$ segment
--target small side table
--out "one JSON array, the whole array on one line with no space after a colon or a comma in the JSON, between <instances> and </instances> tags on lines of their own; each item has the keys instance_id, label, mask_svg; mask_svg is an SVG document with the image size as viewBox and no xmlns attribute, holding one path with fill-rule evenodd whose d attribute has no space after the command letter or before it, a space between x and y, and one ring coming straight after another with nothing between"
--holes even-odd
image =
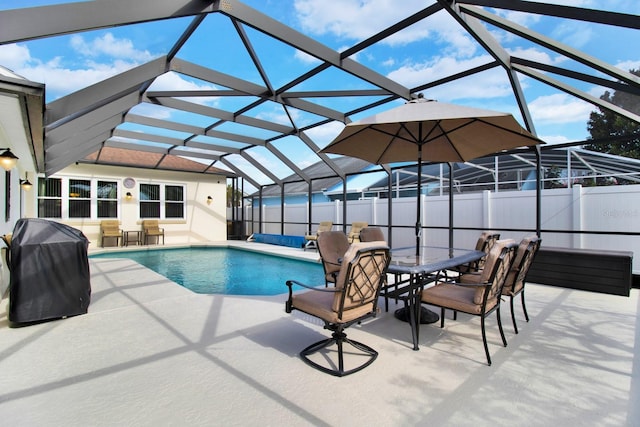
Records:
<instances>
[{"instance_id":1,"label":"small side table","mask_svg":"<svg viewBox=\"0 0 640 427\"><path fill-rule=\"evenodd\" d=\"M130 242L131 243L135 243L138 245L142 245L142 231L138 230L126 230L124 231L123 232L123 246L128 246Z\"/></svg>"}]
</instances>

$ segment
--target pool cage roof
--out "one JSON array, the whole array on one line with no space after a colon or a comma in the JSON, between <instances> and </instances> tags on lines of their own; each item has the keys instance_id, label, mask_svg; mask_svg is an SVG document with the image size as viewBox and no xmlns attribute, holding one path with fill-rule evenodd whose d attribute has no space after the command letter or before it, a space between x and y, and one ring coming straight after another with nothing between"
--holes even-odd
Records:
<instances>
[{"instance_id":1,"label":"pool cage roof","mask_svg":"<svg viewBox=\"0 0 640 427\"><path fill-rule=\"evenodd\" d=\"M640 95L640 78L560 41L553 32L526 28L511 18L523 13L553 18L557 27L568 21L632 31L640 29L638 16L609 10L564 6L543 2L511 0L447 0L425 1L422 8L350 46L328 47L320 39L284 24L279 17L269 15L268 1L257 10L240 1L166 0L97 0L0 11L0 45L37 43L45 38L66 44L73 35L84 33L99 35L126 27L147 34L161 34L169 41L163 53L137 66L44 104L43 144L34 147L37 171L50 175L74 163L119 164L109 149L129 150L158 157L159 161L142 167L157 167L165 156L180 156L206 164L202 172L217 170L242 178L255 189L271 183L282 188L292 174L309 186L313 172L292 159L291 149L305 150L317 156L325 171L343 180L355 165L318 152L328 141L316 136L326 126L346 123L434 89L468 84L469 79L487 72L497 72L512 95L516 117L529 131L536 133L526 89L521 82L525 78L558 93L565 94L640 123L639 115L589 94L593 86ZM403 85L383 68L364 64L357 59L403 31L436 20L449 20L485 52L488 59L444 75L425 75L412 86ZM168 75L177 75L194 83L190 88L170 88L156 83ZM304 70L293 72L283 65L299 53L313 59ZM529 54L534 51L551 53L560 59L549 64ZM195 40L210 39L210 50L194 50ZM439 45L437 39L426 37L420 42L425 49ZM505 39L520 39L522 49L506 48ZM220 43L236 43L234 54L224 54ZM286 121L269 119L266 108L277 110ZM345 87L336 87L334 75L349 76ZM282 165L287 172L275 172L264 159ZM146 108L167 112L163 119ZM261 51L256 47L264 42L274 47ZM479 168L469 168L469 179L480 172Z\"/></svg>"},{"instance_id":2,"label":"pool cage roof","mask_svg":"<svg viewBox=\"0 0 640 427\"><path fill-rule=\"evenodd\" d=\"M548 147L541 154L542 179L546 188L566 187L575 184L589 185L636 184L640 183L640 160L598 152L576 147ZM518 152L474 159L468 162L452 164L454 193L475 192L486 190L516 190L535 189L536 157L535 152L522 150ZM349 176L366 174L378 171L390 171L392 191L404 190L399 194L414 197L417 179L417 165L410 165L384 169L360 160L345 157L336 160ZM330 172L321 161L303 170L312 178L311 193L323 193L332 199L343 199L342 178L327 176ZM422 165L422 181L425 194L448 193L449 168L446 164L431 163ZM364 197L388 197L389 181L388 176L381 179L375 174L367 185L354 188L347 183L347 193L359 193ZM300 181L296 174L285 178L285 194L290 195L306 194L310 188L306 182ZM281 193L281 186L271 185L262 188L262 197L279 197ZM260 190L250 196L259 198Z\"/></svg>"}]
</instances>

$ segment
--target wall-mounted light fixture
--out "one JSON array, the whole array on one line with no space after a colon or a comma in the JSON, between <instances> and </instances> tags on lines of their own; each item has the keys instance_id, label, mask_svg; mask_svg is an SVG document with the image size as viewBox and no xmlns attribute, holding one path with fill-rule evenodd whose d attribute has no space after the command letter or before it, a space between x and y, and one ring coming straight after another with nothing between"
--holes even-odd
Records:
<instances>
[{"instance_id":1,"label":"wall-mounted light fixture","mask_svg":"<svg viewBox=\"0 0 640 427\"><path fill-rule=\"evenodd\" d=\"M133 197L131 192L127 192L125 196L126 200L131 200Z\"/></svg>"},{"instance_id":2,"label":"wall-mounted light fixture","mask_svg":"<svg viewBox=\"0 0 640 427\"><path fill-rule=\"evenodd\" d=\"M32 184L28 179L28 175L25 171L25 178L24 180L20 180L20 185L23 190L28 191L31 189L33 185Z\"/></svg>"},{"instance_id":3,"label":"wall-mounted light fixture","mask_svg":"<svg viewBox=\"0 0 640 427\"><path fill-rule=\"evenodd\" d=\"M210 196L208 196L206 201L207 205L209 205L213 202L213 198Z\"/></svg>"},{"instance_id":4,"label":"wall-mounted light fixture","mask_svg":"<svg viewBox=\"0 0 640 427\"><path fill-rule=\"evenodd\" d=\"M17 163L18 157L13 154L9 148L0 148L0 150L5 150L0 156L0 166L7 171L11 170Z\"/></svg>"}]
</instances>

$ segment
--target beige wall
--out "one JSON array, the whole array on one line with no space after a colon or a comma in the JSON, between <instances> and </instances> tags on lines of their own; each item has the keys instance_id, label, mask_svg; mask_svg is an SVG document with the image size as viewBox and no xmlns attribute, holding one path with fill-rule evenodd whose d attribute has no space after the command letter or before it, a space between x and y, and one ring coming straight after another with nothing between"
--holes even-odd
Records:
<instances>
[{"instance_id":1,"label":"beige wall","mask_svg":"<svg viewBox=\"0 0 640 427\"><path fill-rule=\"evenodd\" d=\"M141 230L141 221L138 215L138 184L143 183L160 183L186 185L186 218L178 220L161 220L160 225L165 231L166 244L179 244L226 240L227 236L226 219L226 177L218 175L166 171L96 165L79 164L70 166L56 174L52 177L101 178L119 181L120 211L119 221L123 230ZM63 222L82 231L91 242L90 249L100 247L99 220L68 220ZM24 217L37 217L36 203L37 193L35 186L25 197ZM123 187L122 183L125 177L132 177L136 182L136 186L130 190ZM133 194L132 200L126 200L124 196L128 190ZM214 200L209 206L206 202L209 195ZM37 180L34 176L32 183L36 184Z\"/></svg>"}]
</instances>

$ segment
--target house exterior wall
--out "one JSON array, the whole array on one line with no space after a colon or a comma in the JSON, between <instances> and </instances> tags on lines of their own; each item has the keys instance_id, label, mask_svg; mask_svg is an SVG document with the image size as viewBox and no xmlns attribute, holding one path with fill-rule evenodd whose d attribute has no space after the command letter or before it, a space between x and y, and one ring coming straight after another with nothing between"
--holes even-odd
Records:
<instances>
[{"instance_id":1,"label":"house exterior wall","mask_svg":"<svg viewBox=\"0 0 640 427\"><path fill-rule=\"evenodd\" d=\"M160 227L165 229L165 244L185 244L210 241L227 240L226 209L226 180L224 176L216 175L97 165L79 164L70 166L53 175L52 178L70 177L84 179L102 179L118 181L119 213L118 218L122 230L142 230L142 220L139 215L139 183L156 183L185 185L185 219L160 219ZM81 230L90 241L90 250L100 246L100 219L68 219L59 221ZM25 197L25 217L37 217L37 196L36 181L33 188ZM136 185L130 189L123 187L123 180L128 177L134 178ZM132 199L128 200L124 196L128 191L132 193ZM207 205L207 196L213 197L212 203Z\"/></svg>"}]
</instances>

